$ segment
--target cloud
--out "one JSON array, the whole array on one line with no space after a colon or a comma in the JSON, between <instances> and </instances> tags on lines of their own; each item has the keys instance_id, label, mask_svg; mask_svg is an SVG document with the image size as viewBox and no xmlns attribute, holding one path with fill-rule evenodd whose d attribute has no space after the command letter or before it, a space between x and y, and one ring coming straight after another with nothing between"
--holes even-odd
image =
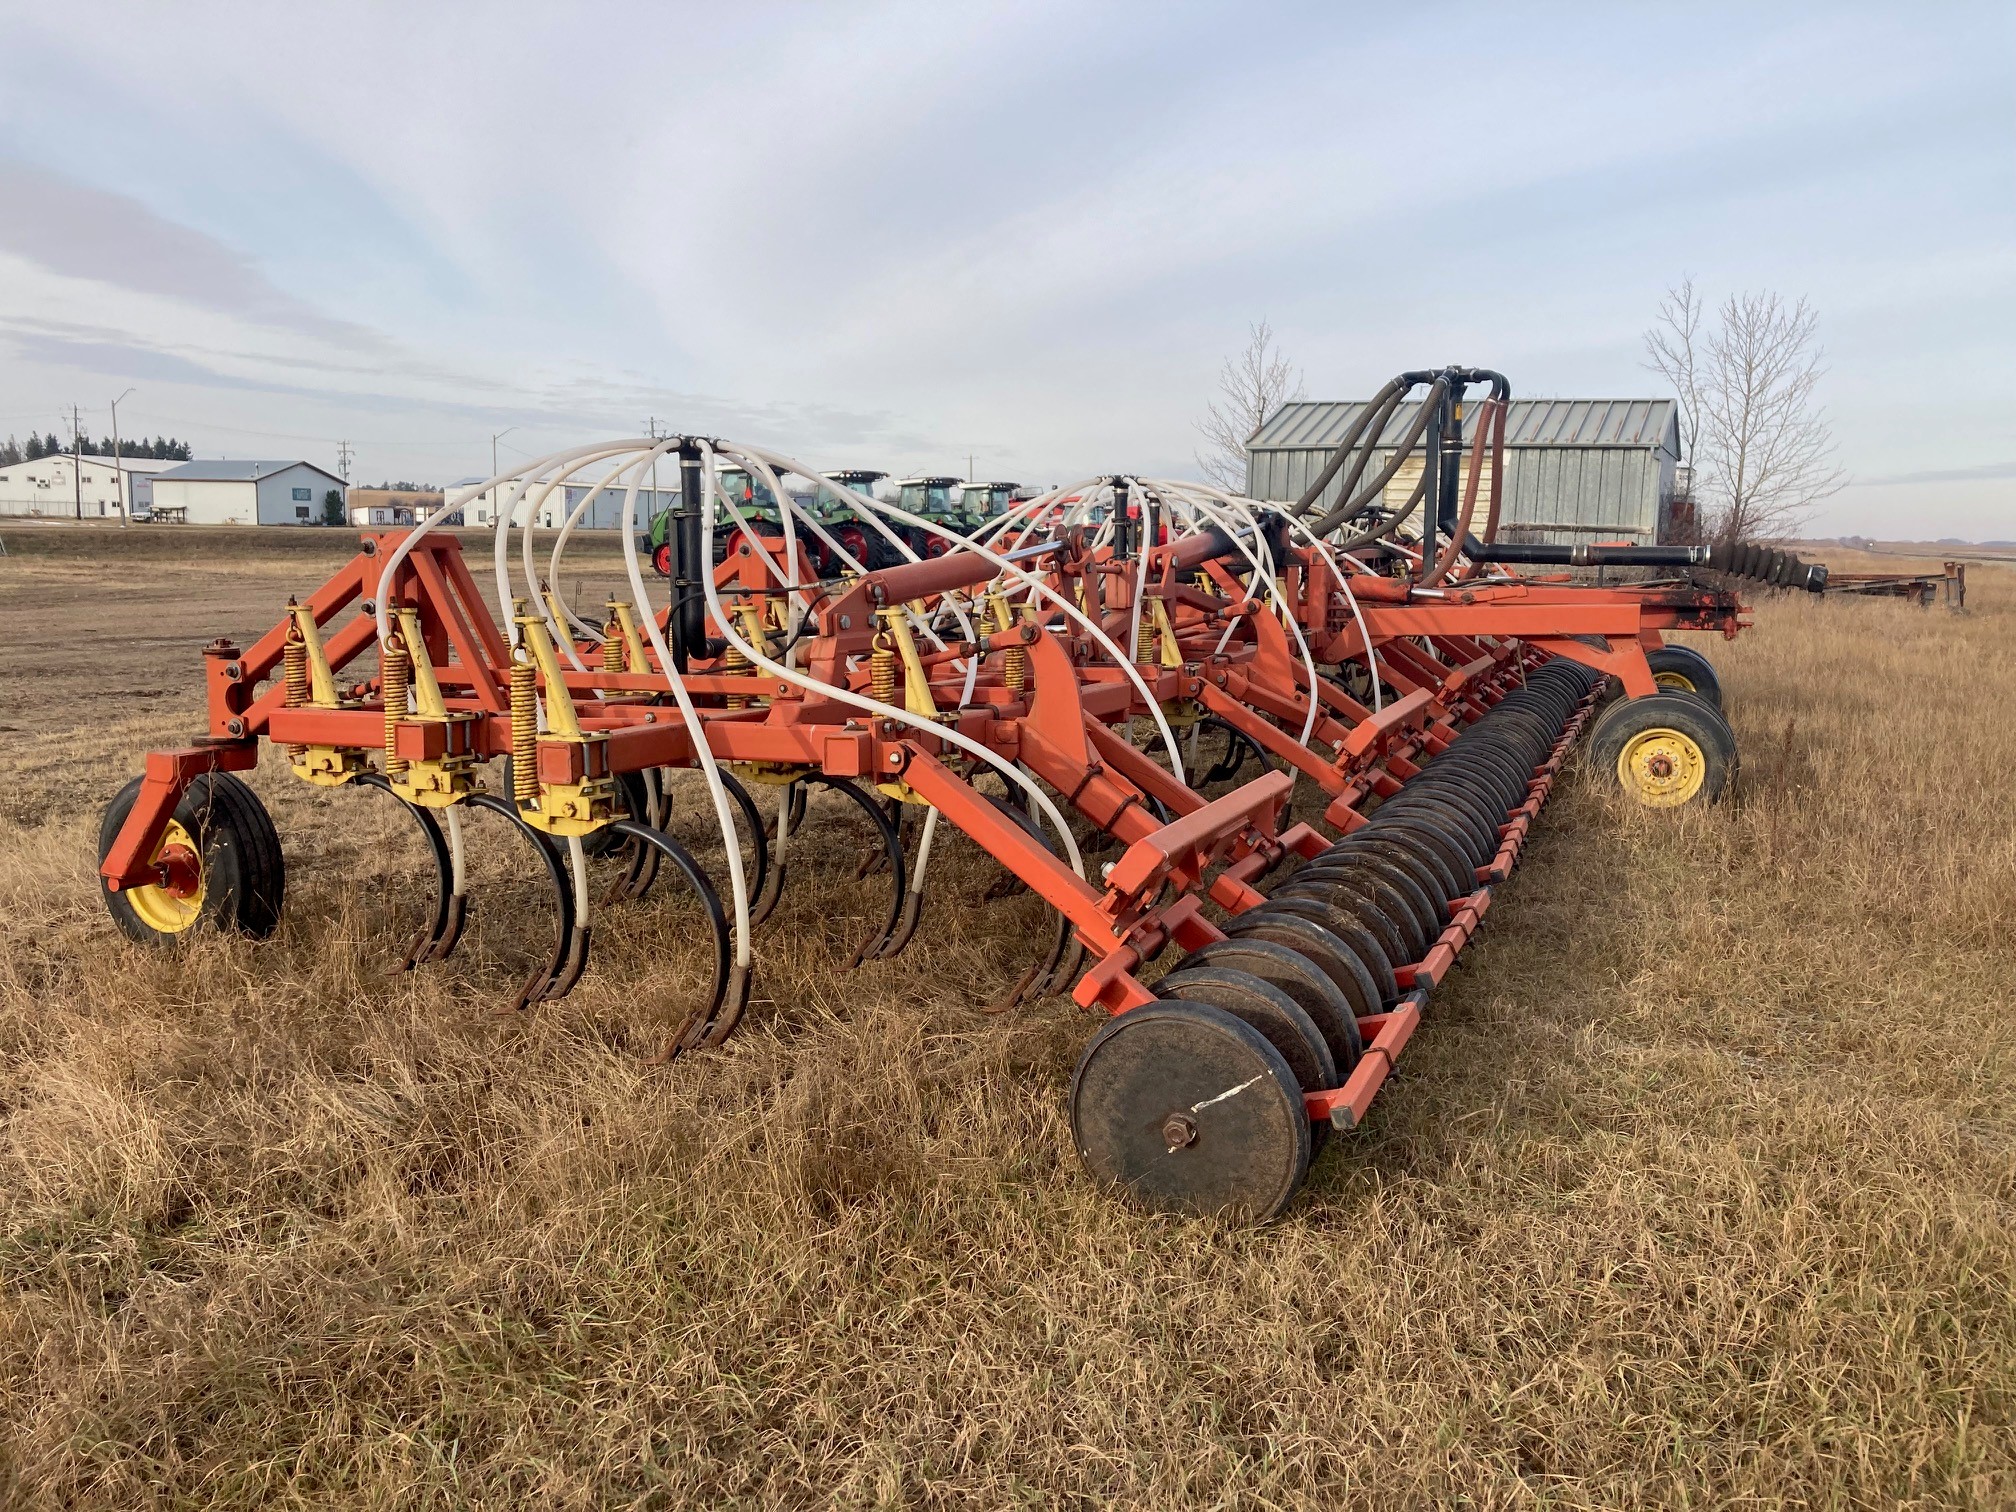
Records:
<instances>
[{"instance_id":1,"label":"cloud","mask_svg":"<svg viewBox=\"0 0 2016 1512\"><path fill-rule=\"evenodd\" d=\"M1849 486L1919 484L2016 479L2016 459L1961 468L1926 470L1883 476L1855 479Z\"/></svg>"},{"instance_id":2,"label":"cloud","mask_svg":"<svg viewBox=\"0 0 2016 1512\"><path fill-rule=\"evenodd\" d=\"M9 208L0 221L0 247L52 271L137 292L173 299L209 310L350 345L373 344L365 327L326 318L274 286L247 257L202 233L160 217L132 197L84 186L8 159L0 158L0 201Z\"/></svg>"}]
</instances>

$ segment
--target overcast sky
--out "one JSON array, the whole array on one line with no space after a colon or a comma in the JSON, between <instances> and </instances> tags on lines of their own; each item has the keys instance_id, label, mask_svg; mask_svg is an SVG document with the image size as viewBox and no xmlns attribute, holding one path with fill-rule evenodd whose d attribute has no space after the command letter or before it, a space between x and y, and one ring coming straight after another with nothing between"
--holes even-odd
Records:
<instances>
[{"instance_id":1,"label":"overcast sky","mask_svg":"<svg viewBox=\"0 0 2016 1512\"><path fill-rule=\"evenodd\" d=\"M2016 6L1824 5L924 5L55 5L0 2L0 434L65 428L72 401L95 432L123 387L122 429L181 434L204 455L304 457L329 466L348 437L357 480L449 481L488 468L491 432L507 427L502 459L666 425L775 446L815 465L947 470L1042 483L1102 471L1194 475L1195 421L1250 320L1269 319L1314 398L1361 397L1399 369L1460 362L1501 368L1526 395L1659 395L1640 343L1663 289L1689 273L1709 295L1763 288L1813 300L1828 358L1823 393L1852 484L1821 509L1816 534L2016 536Z\"/></svg>"}]
</instances>

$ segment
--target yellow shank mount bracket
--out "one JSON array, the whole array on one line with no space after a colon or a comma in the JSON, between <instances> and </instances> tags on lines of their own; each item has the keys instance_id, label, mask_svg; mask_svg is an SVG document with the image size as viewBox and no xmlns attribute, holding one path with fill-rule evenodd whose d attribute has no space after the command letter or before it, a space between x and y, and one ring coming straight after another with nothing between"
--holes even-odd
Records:
<instances>
[{"instance_id":1,"label":"yellow shank mount bracket","mask_svg":"<svg viewBox=\"0 0 2016 1512\"><path fill-rule=\"evenodd\" d=\"M534 700L514 696L511 707L515 796L521 817L535 830L562 837L583 836L603 828L615 818L615 782L609 771L606 734L584 733L565 683L559 657L543 616L527 613L523 599L514 601L514 621L520 632L520 652L544 684L547 733L537 733ZM582 777L577 782L551 783L539 779L536 768L540 748L556 745L578 747ZM517 769L530 758L531 772Z\"/></svg>"},{"instance_id":2,"label":"yellow shank mount bracket","mask_svg":"<svg viewBox=\"0 0 2016 1512\"><path fill-rule=\"evenodd\" d=\"M417 608L398 604L393 611L409 664L411 710L389 721L400 762L388 761L388 776L393 792L410 803L429 808L447 808L481 788L476 775L475 713L448 710L428 652Z\"/></svg>"},{"instance_id":3,"label":"yellow shank mount bracket","mask_svg":"<svg viewBox=\"0 0 2016 1512\"><path fill-rule=\"evenodd\" d=\"M283 649L284 705L288 708L338 709L357 706L340 696L312 610L290 598L287 609L291 623ZM315 786L337 787L370 769L363 748L316 744L289 745L290 766L296 776Z\"/></svg>"}]
</instances>

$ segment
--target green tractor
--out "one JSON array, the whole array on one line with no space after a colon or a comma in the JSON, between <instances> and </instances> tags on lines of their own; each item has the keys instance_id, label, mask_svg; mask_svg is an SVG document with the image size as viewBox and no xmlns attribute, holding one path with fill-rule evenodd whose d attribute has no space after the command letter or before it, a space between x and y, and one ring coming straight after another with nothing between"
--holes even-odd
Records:
<instances>
[{"instance_id":1,"label":"green tractor","mask_svg":"<svg viewBox=\"0 0 2016 1512\"><path fill-rule=\"evenodd\" d=\"M884 536L869 527L857 509L821 490L816 511L820 524L848 554L870 571L894 563L895 554ZM823 474L824 479L842 489L876 500L875 487L890 475L882 471L851 469ZM821 541L815 547L822 577L836 577L847 568Z\"/></svg>"},{"instance_id":2,"label":"green tractor","mask_svg":"<svg viewBox=\"0 0 2016 1512\"><path fill-rule=\"evenodd\" d=\"M741 468L726 468L717 474L722 489L759 534L772 536L782 534L781 510L769 486ZM676 510L662 511L652 522L647 538L649 556L654 570L662 577L672 576L672 550L670 541ZM737 548L742 531L716 500L714 561L722 561Z\"/></svg>"},{"instance_id":3,"label":"green tractor","mask_svg":"<svg viewBox=\"0 0 2016 1512\"><path fill-rule=\"evenodd\" d=\"M902 480L898 507L957 535L967 535L973 527L966 519L966 482L956 477L932 476ZM919 557L934 557L946 553L951 544L944 536L918 527L903 525L896 532Z\"/></svg>"},{"instance_id":4,"label":"green tractor","mask_svg":"<svg viewBox=\"0 0 2016 1512\"><path fill-rule=\"evenodd\" d=\"M1023 486L1017 483L996 481L985 483L967 483L964 488L964 512L969 522L966 532L969 536L992 520L997 519L1024 495Z\"/></svg>"}]
</instances>

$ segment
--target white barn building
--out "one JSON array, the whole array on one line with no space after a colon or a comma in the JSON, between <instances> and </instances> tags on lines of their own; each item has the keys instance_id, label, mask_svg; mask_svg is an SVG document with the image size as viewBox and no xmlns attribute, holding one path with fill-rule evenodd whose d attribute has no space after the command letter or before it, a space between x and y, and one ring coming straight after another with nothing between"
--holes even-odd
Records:
<instances>
[{"instance_id":1,"label":"white barn building","mask_svg":"<svg viewBox=\"0 0 2016 1512\"><path fill-rule=\"evenodd\" d=\"M558 529L587 496L595 491L595 481L584 483L567 482L548 492L533 524L540 529ZM627 484L605 487L578 522L576 529L620 529ZM494 526L497 510L510 500L518 484L509 482L495 490L502 498L494 503L489 491L472 495L462 510L465 523L475 528ZM678 506L680 495L678 489L660 487L655 493L646 483L638 486L635 519L640 534L657 514ZM524 526L532 498L541 490L537 483L518 502L513 514L513 525ZM486 480L471 476L448 487L444 494L449 501ZM668 470L676 471L676 460Z\"/></svg>"},{"instance_id":2,"label":"white barn building","mask_svg":"<svg viewBox=\"0 0 2016 1512\"><path fill-rule=\"evenodd\" d=\"M324 520L324 497L333 488L341 497L348 492L341 478L306 461L197 461L176 465L155 477L153 512L156 519L174 523L254 525L314 525Z\"/></svg>"},{"instance_id":3,"label":"white barn building","mask_svg":"<svg viewBox=\"0 0 2016 1512\"><path fill-rule=\"evenodd\" d=\"M117 519L121 513L122 485L124 506L133 517L145 517L151 506L153 477L179 464L168 460L131 457L120 458L115 466L113 458L85 455L81 460L66 453L0 467L0 515L69 519Z\"/></svg>"}]
</instances>

